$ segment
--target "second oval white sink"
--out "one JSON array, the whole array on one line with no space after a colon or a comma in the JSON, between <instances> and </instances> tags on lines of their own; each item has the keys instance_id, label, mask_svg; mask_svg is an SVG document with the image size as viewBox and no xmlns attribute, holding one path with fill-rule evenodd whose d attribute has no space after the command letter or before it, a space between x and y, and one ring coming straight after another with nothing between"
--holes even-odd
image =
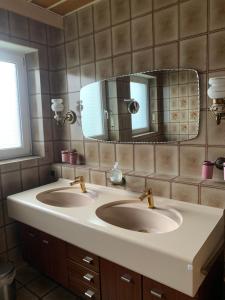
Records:
<instances>
[{"instance_id":1,"label":"second oval white sink","mask_svg":"<svg viewBox=\"0 0 225 300\"><path fill-rule=\"evenodd\" d=\"M134 231L145 233L164 233L172 231L177 229L181 225L182 221L182 216L176 211L172 209L168 209L160 208L149 209L145 203L141 204L138 202L123 201L118 202L120 201L107 205L102 206L96 210L96 215L102 220L112 225L122 228Z\"/></svg>"},{"instance_id":2,"label":"second oval white sink","mask_svg":"<svg viewBox=\"0 0 225 300\"><path fill-rule=\"evenodd\" d=\"M63 188L59 189L55 189L47 191L40 193L36 196L37 200L38 200L43 203L51 206L62 207L77 207L86 206L92 203L94 200L90 193L85 194L87 193L82 194L77 192L78 191L73 188Z\"/></svg>"}]
</instances>

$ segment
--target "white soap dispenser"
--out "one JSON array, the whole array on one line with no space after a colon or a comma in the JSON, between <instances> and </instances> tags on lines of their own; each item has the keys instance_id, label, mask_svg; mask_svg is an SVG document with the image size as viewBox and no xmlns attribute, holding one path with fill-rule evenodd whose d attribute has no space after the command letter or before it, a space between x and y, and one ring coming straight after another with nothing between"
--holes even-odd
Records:
<instances>
[{"instance_id":1,"label":"white soap dispenser","mask_svg":"<svg viewBox=\"0 0 225 300\"><path fill-rule=\"evenodd\" d=\"M122 184L123 182L123 176L122 172L118 167L119 163L118 165L118 162L115 162L114 166L110 173L110 180L112 184Z\"/></svg>"}]
</instances>

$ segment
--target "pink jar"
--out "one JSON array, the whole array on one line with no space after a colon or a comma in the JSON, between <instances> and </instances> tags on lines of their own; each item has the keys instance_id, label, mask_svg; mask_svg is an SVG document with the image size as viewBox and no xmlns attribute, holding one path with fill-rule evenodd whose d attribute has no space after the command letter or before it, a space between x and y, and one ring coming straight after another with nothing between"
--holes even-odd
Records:
<instances>
[{"instance_id":1,"label":"pink jar","mask_svg":"<svg viewBox=\"0 0 225 300\"><path fill-rule=\"evenodd\" d=\"M210 161L204 161L203 165L202 166L202 178L205 179L212 179L213 175L213 172L214 162Z\"/></svg>"},{"instance_id":2,"label":"pink jar","mask_svg":"<svg viewBox=\"0 0 225 300\"><path fill-rule=\"evenodd\" d=\"M69 151L67 150L62 150L61 153L61 157L62 163L69 163Z\"/></svg>"},{"instance_id":3,"label":"pink jar","mask_svg":"<svg viewBox=\"0 0 225 300\"><path fill-rule=\"evenodd\" d=\"M75 151L70 151L69 154L69 163L73 165L75 165L77 162L77 152Z\"/></svg>"}]
</instances>

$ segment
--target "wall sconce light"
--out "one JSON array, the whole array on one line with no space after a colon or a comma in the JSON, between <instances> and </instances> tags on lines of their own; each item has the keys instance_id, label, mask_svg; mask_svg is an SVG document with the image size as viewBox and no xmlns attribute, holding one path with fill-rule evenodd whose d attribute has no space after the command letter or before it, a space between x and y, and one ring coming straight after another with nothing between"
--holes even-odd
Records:
<instances>
[{"instance_id":1,"label":"wall sconce light","mask_svg":"<svg viewBox=\"0 0 225 300\"><path fill-rule=\"evenodd\" d=\"M209 98L213 99L213 103L209 108L210 111L214 114L216 118L217 124L218 126L221 122L221 119L225 119L225 77L217 77L213 78L210 78L209 80L209 84L210 86L208 90L208 94Z\"/></svg>"},{"instance_id":2,"label":"wall sconce light","mask_svg":"<svg viewBox=\"0 0 225 300\"><path fill-rule=\"evenodd\" d=\"M54 117L55 121L56 119L57 125L63 126L67 121L69 124L73 124L76 122L77 118L76 113L72 111L68 111L64 116L62 113L64 109L63 100L63 99L58 98L60 99L52 99L51 101L52 103L51 108L54 113L55 113Z\"/></svg>"}]
</instances>

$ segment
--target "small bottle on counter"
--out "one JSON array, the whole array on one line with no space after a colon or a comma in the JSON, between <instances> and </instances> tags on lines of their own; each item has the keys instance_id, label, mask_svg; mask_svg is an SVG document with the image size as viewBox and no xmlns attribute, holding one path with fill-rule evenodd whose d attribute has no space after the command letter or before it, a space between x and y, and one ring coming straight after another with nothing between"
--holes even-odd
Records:
<instances>
[{"instance_id":1,"label":"small bottle on counter","mask_svg":"<svg viewBox=\"0 0 225 300\"><path fill-rule=\"evenodd\" d=\"M204 161L203 165L202 166L202 178L205 179L212 179L213 175L213 172L214 162L210 161Z\"/></svg>"},{"instance_id":2,"label":"small bottle on counter","mask_svg":"<svg viewBox=\"0 0 225 300\"><path fill-rule=\"evenodd\" d=\"M75 165L77 162L77 155L78 155L76 150L72 150L74 151L70 151L69 154L69 162L71 165Z\"/></svg>"},{"instance_id":3,"label":"small bottle on counter","mask_svg":"<svg viewBox=\"0 0 225 300\"><path fill-rule=\"evenodd\" d=\"M61 159L62 163L69 163L69 151L67 150L62 150L61 153Z\"/></svg>"}]
</instances>

